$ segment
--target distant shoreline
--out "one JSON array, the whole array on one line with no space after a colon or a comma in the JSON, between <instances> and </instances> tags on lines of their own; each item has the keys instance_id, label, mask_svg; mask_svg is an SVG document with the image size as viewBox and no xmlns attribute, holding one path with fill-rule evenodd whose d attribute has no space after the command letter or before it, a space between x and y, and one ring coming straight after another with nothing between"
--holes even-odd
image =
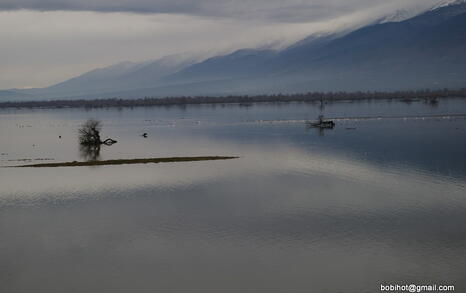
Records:
<instances>
[{"instance_id":1,"label":"distant shoreline","mask_svg":"<svg viewBox=\"0 0 466 293\"><path fill-rule=\"evenodd\" d=\"M304 102L313 103L349 100L353 101L360 100L399 100L409 103L420 99L428 103L434 104L438 103L438 99L449 98L466 98L466 88L458 90L431 90L409 91L383 92L312 92L301 94L252 95L220 96L195 96L169 97L161 98L149 97L134 99L108 98L104 99L96 99L54 100L6 102L0 102L0 109L11 108L114 108L175 106L209 104L238 104L241 106L249 106L254 103L273 103Z\"/></svg>"}]
</instances>

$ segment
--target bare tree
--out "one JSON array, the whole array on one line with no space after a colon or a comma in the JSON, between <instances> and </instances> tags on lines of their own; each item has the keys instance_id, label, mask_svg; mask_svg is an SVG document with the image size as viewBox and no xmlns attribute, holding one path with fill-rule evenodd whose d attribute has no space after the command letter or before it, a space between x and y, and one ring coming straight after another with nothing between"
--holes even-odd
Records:
<instances>
[{"instance_id":1,"label":"bare tree","mask_svg":"<svg viewBox=\"0 0 466 293\"><path fill-rule=\"evenodd\" d=\"M85 145L94 145L101 144L100 132L102 127L102 125L101 121L94 119L90 119L83 123L80 129L79 130L79 138L80 144Z\"/></svg>"},{"instance_id":2,"label":"bare tree","mask_svg":"<svg viewBox=\"0 0 466 293\"><path fill-rule=\"evenodd\" d=\"M100 132L102 128L102 124L100 120L93 119L89 119L83 124L79 130L79 140L81 145L99 145L103 144L110 145L116 143L116 141L110 138L102 141L100 136Z\"/></svg>"}]
</instances>

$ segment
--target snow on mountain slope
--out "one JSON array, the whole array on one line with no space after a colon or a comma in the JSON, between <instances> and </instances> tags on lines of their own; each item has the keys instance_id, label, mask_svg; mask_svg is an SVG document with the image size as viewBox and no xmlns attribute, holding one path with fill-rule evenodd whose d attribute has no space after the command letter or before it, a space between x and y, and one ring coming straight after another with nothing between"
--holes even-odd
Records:
<instances>
[{"instance_id":1,"label":"snow on mountain slope","mask_svg":"<svg viewBox=\"0 0 466 293\"><path fill-rule=\"evenodd\" d=\"M430 9L431 11L434 10L444 7L446 7L466 3L466 0L445 0L441 1L435 5Z\"/></svg>"},{"instance_id":2,"label":"snow on mountain slope","mask_svg":"<svg viewBox=\"0 0 466 293\"><path fill-rule=\"evenodd\" d=\"M422 11L412 10L401 9L396 11L392 14L384 17L377 23L384 24L382 23L396 22L400 22L411 18L421 13L422 13Z\"/></svg>"}]
</instances>

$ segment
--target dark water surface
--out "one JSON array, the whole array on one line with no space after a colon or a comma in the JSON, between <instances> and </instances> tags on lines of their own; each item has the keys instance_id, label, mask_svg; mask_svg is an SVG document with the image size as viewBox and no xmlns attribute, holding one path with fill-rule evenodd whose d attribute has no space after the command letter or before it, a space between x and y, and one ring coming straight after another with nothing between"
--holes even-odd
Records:
<instances>
[{"instance_id":1,"label":"dark water surface","mask_svg":"<svg viewBox=\"0 0 466 293\"><path fill-rule=\"evenodd\" d=\"M275 104L196 106L157 108L82 110L76 109L0 110L0 166L10 166L31 163L78 161L95 158L102 160L181 156L241 156L237 160L117 166L45 168L0 168L0 292L327 292L380 292L380 284L443 284L456 286L455 292L466 292L466 110L466 100L448 99L434 106L420 101L409 104L400 102L340 102L324 106L325 116L337 118L335 129L322 131L307 128L303 121L316 118L322 109L317 105L299 103ZM79 148L76 135L79 124L91 117L100 118L104 124L103 135L117 139L118 143L93 154ZM149 138L140 137L146 131Z\"/></svg>"}]
</instances>

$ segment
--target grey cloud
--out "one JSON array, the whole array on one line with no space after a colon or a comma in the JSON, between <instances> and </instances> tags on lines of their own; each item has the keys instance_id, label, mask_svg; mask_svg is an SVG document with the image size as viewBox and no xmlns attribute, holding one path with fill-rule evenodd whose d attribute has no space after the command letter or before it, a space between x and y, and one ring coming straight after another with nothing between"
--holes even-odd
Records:
<instances>
[{"instance_id":1,"label":"grey cloud","mask_svg":"<svg viewBox=\"0 0 466 293\"><path fill-rule=\"evenodd\" d=\"M314 21L326 19L387 3L387 0L310 0L306 1L300 0L245 0L241 1L221 0L119 0L112 1L104 0L57 0L53 1L31 0L0 0L0 10L13 10L26 9L44 11L54 11L58 10L75 11L118 12L149 13L172 13L216 17L222 17L266 19L275 21L290 22Z\"/></svg>"},{"instance_id":2,"label":"grey cloud","mask_svg":"<svg viewBox=\"0 0 466 293\"><path fill-rule=\"evenodd\" d=\"M184 0L170 1L165 0L153 1L140 0L132 1L127 1L123 0L111 1L98 0L94 1L90 0L83 0L79 1L71 0L42 1L34 0L26 0L12 1L8 0L4 1L0 1L0 10L16 10L25 9L43 11L85 11L108 12L124 12L147 13L186 13L191 12L195 13L201 10L197 2Z\"/></svg>"}]
</instances>

